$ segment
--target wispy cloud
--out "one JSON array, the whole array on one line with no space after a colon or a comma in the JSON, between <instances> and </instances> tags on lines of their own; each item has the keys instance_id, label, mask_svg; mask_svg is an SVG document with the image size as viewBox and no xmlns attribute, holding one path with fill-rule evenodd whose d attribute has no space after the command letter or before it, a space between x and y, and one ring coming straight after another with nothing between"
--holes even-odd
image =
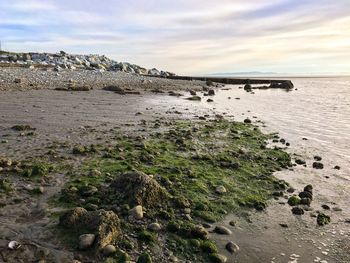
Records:
<instances>
[{"instance_id":1,"label":"wispy cloud","mask_svg":"<svg viewBox=\"0 0 350 263\"><path fill-rule=\"evenodd\" d=\"M215 72L250 71L275 71L296 73L350 71L350 6L347 0L307 0L303 1L283 0L244 0L183 0L173 1L137 0L133 1L111 0L1 0L0 19L0 37L8 49L22 51L53 51L64 50L77 53L103 53L119 61L128 61L150 67L154 66L184 74L195 74Z\"/></svg>"}]
</instances>

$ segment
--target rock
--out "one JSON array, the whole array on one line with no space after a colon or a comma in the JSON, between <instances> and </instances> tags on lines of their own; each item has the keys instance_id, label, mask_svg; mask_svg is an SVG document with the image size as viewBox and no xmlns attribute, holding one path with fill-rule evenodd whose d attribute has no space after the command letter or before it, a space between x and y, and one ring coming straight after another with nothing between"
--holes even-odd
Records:
<instances>
[{"instance_id":1,"label":"rock","mask_svg":"<svg viewBox=\"0 0 350 263\"><path fill-rule=\"evenodd\" d=\"M1 157L0 155L0 167L3 168L10 167L12 165L12 161L11 159L6 157Z\"/></svg>"},{"instance_id":2,"label":"rock","mask_svg":"<svg viewBox=\"0 0 350 263\"><path fill-rule=\"evenodd\" d=\"M213 102L215 100L211 99L207 99L207 102Z\"/></svg>"},{"instance_id":3,"label":"rock","mask_svg":"<svg viewBox=\"0 0 350 263\"><path fill-rule=\"evenodd\" d=\"M137 205L139 206L136 206L129 211L129 214L134 218L138 220L141 220L143 217L143 209L141 205Z\"/></svg>"},{"instance_id":4,"label":"rock","mask_svg":"<svg viewBox=\"0 0 350 263\"><path fill-rule=\"evenodd\" d=\"M62 215L59 219L59 225L69 228L75 227L82 223L82 218L88 213L87 210L81 207L77 207L69 211Z\"/></svg>"},{"instance_id":5,"label":"rock","mask_svg":"<svg viewBox=\"0 0 350 263\"><path fill-rule=\"evenodd\" d=\"M296 164L301 165L305 165L306 164L305 160L300 159L296 159L295 162Z\"/></svg>"},{"instance_id":6,"label":"rock","mask_svg":"<svg viewBox=\"0 0 350 263\"><path fill-rule=\"evenodd\" d=\"M233 253L237 253L239 250L239 246L233 242L231 241L227 243L225 247L229 252L233 254Z\"/></svg>"},{"instance_id":7,"label":"rock","mask_svg":"<svg viewBox=\"0 0 350 263\"><path fill-rule=\"evenodd\" d=\"M252 122L249 118L245 118L247 119L244 119L244 123L252 123Z\"/></svg>"},{"instance_id":8,"label":"rock","mask_svg":"<svg viewBox=\"0 0 350 263\"><path fill-rule=\"evenodd\" d=\"M228 223L232 226L236 226L236 221L232 220Z\"/></svg>"},{"instance_id":9,"label":"rock","mask_svg":"<svg viewBox=\"0 0 350 263\"><path fill-rule=\"evenodd\" d=\"M223 255L214 253L209 255L210 262L217 263L223 263L227 262L227 258Z\"/></svg>"},{"instance_id":10,"label":"rock","mask_svg":"<svg viewBox=\"0 0 350 263\"><path fill-rule=\"evenodd\" d=\"M288 200L288 204L291 206L296 206L300 204L301 200L299 197L294 195L295 196L291 196Z\"/></svg>"},{"instance_id":11,"label":"rock","mask_svg":"<svg viewBox=\"0 0 350 263\"><path fill-rule=\"evenodd\" d=\"M330 210L330 207L327 205L325 204L324 203L321 207L326 210Z\"/></svg>"},{"instance_id":12,"label":"rock","mask_svg":"<svg viewBox=\"0 0 350 263\"><path fill-rule=\"evenodd\" d=\"M324 167L325 166L321 163L319 162L314 162L313 164L313 168L316 169L323 169Z\"/></svg>"},{"instance_id":13,"label":"rock","mask_svg":"<svg viewBox=\"0 0 350 263\"><path fill-rule=\"evenodd\" d=\"M102 251L103 255L107 257L112 255L116 253L116 247L112 245L108 245L104 247Z\"/></svg>"},{"instance_id":14,"label":"rock","mask_svg":"<svg viewBox=\"0 0 350 263\"><path fill-rule=\"evenodd\" d=\"M219 233L217 234L227 235L231 235L232 233L233 232L226 227L224 226L217 226L214 228L214 232Z\"/></svg>"},{"instance_id":15,"label":"rock","mask_svg":"<svg viewBox=\"0 0 350 263\"><path fill-rule=\"evenodd\" d=\"M78 228L79 229L90 229L94 233L96 237L95 241L97 248L101 249L107 245L112 243L119 236L121 232L120 227L120 222L118 216L112 211L99 210L95 211L87 211L85 208L78 207L67 212L60 217L58 224L69 229L75 229L76 232Z\"/></svg>"},{"instance_id":16,"label":"rock","mask_svg":"<svg viewBox=\"0 0 350 263\"><path fill-rule=\"evenodd\" d=\"M85 186L80 189L81 195L84 197L88 197L93 195L98 192L98 188L94 186L88 185L90 186Z\"/></svg>"},{"instance_id":17,"label":"rock","mask_svg":"<svg viewBox=\"0 0 350 263\"><path fill-rule=\"evenodd\" d=\"M252 90L252 86L249 84L245 84L244 89L245 91L250 92Z\"/></svg>"},{"instance_id":18,"label":"rock","mask_svg":"<svg viewBox=\"0 0 350 263\"><path fill-rule=\"evenodd\" d=\"M123 197L123 199L127 201L129 205L133 206L140 205L146 207L153 207L157 206L163 202L167 200L168 194L166 190L162 187L159 184L153 177L137 171L122 174L114 181L113 181L110 186L117 193Z\"/></svg>"},{"instance_id":19,"label":"rock","mask_svg":"<svg viewBox=\"0 0 350 263\"><path fill-rule=\"evenodd\" d=\"M195 96L196 95L196 91L190 90L189 93L190 91L190 95Z\"/></svg>"},{"instance_id":20,"label":"rock","mask_svg":"<svg viewBox=\"0 0 350 263\"><path fill-rule=\"evenodd\" d=\"M314 156L314 160L317 161L321 161L322 159L322 157L318 156Z\"/></svg>"},{"instance_id":21,"label":"rock","mask_svg":"<svg viewBox=\"0 0 350 263\"><path fill-rule=\"evenodd\" d=\"M86 250L92 247L94 243L96 236L93 234L84 234L79 236L79 249L82 250Z\"/></svg>"},{"instance_id":22,"label":"rock","mask_svg":"<svg viewBox=\"0 0 350 263\"><path fill-rule=\"evenodd\" d=\"M191 233L194 238L198 238L204 240L208 239L208 232L203 226L199 225L195 226L191 231Z\"/></svg>"},{"instance_id":23,"label":"rock","mask_svg":"<svg viewBox=\"0 0 350 263\"><path fill-rule=\"evenodd\" d=\"M296 190L292 187L289 187L287 190L288 193L294 193L295 191Z\"/></svg>"},{"instance_id":24,"label":"rock","mask_svg":"<svg viewBox=\"0 0 350 263\"><path fill-rule=\"evenodd\" d=\"M212 89L211 88L208 92L209 97L210 96L214 96L215 95L215 91Z\"/></svg>"},{"instance_id":25,"label":"rock","mask_svg":"<svg viewBox=\"0 0 350 263\"><path fill-rule=\"evenodd\" d=\"M124 95L125 93L124 89L120 88L119 86L115 86L114 84L114 86L110 85L111 86L107 86L102 89L109 91L112 91L118 94Z\"/></svg>"},{"instance_id":26,"label":"rock","mask_svg":"<svg viewBox=\"0 0 350 263\"><path fill-rule=\"evenodd\" d=\"M312 201L312 199L308 198L301 198L300 203L300 204L310 206Z\"/></svg>"},{"instance_id":27,"label":"rock","mask_svg":"<svg viewBox=\"0 0 350 263\"><path fill-rule=\"evenodd\" d=\"M330 223L331 221L330 216L327 215L323 213L319 213L317 216L317 223L319 226L323 226Z\"/></svg>"},{"instance_id":28,"label":"rock","mask_svg":"<svg viewBox=\"0 0 350 263\"><path fill-rule=\"evenodd\" d=\"M148 225L148 229L155 232L159 232L161 229L161 225L159 223L155 222L156 223L152 223Z\"/></svg>"},{"instance_id":29,"label":"rock","mask_svg":"<svg viewBox=\"0 0 350 263\"><path fill-rule=\"evenodd\" d=\"M15 78L14 83L20 84L24 82L24 80L20 78Z\"/></svg>"},{"instance_id":30,"label":"rock","mask_svg":"<svg viewBox=\"0 0 350 263\"><path fill-rule=\"evenodd\" d=\"M304 188L304 191L308 192L312 194L313 192L313 186L309 184L310 185L306 185Z\"/></svg>"},{"instance_id":31,"label":"rock","mask_svg":"<svg viewBox=\"0 0 350 263\"><path fill-rule=\"evenodd\" d=\"M151 256L147 253L143 253L145 254L141 254L138 258L136 263L153 263Z\"/></svg>"},{"instance_id":32,"label":"rock","mask_svg":"<svg viewBox=\"0 0 350 263\"><path fill-rule=\"evenodd\" d=\"M216 187L215 192L218 194L223 194L227 192L226 188L223 186L221 185Z\"/></svg>"},{"instance_id":33,"label":"rock","mask_svg":"<svg viewBox=\"0 0 350 263\"><path fill-rule=\"evenodd\" d=\"M302 208L298 207L293 207L292 209L292 213L296 215L303 215L304 214L304 210Z\"/></svg>"},{"instance_id":34,"label":"rock","mask_svg":"<svg viewBox=\"0 0 350 263\"><path fill-rule=\"evenodd\" d=\"M337 166L334 166L335 171L336 170L340 170L341 169L340 166L336 165Z\"/></svg>"},{"instance_id":35,"label":"rock","mask_svg":"<svg viewBox=\"0 0 350 263\"><path fill-rule=\"evenodd\" d=\"M37 189L37 191L38 193L43 194L44 192L44 187L43 186L39 186Z\"/></svg>"},{"instance_id":36,"label":"rock","mask_svg":"<svg viewBox=\"0 0 350 263\"><path fill-rule=\"evenodd\" d=\"M201 101L201 97L199 96L194 96L186 98L187 100L194 101Z\"/></svg>"},{"instance_id":37,"label":"rock","mask_svg":"<svg viewBox=\"0 0 350 263\"><path fill-rule=\"evenodd\" d=\"M302 191L304 192L300 192L299 195L300 198L308 198L313 199L313 194L307 191Z\"/></svg>"}]
</instances>

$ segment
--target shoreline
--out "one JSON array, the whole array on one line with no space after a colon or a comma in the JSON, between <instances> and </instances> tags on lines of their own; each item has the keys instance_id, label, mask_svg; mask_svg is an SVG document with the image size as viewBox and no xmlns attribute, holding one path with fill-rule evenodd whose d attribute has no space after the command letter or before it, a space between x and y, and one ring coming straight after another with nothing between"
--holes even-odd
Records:
<instances>
[{"instance_id":1,"label":"shoreline","mask_svg":"<svg viewBox=\"0 0 350 263\"><path fill-rule=\"evenodd\" d=\"M152 104L148 104L152 98L152 93L146 92L146 94L136 95L125 95L121 96L112 92L100 90L93 90L89 92L66 92L47 90L41 91L26 91L23 95L17 102L20 107L14 106L12 110L16 110L23 120L27 114L37 118L36 122L32 123L33 119L25 123L37 128L34 132L34 135L26 135L32 131L23 131L24 135L14 133L9 129L12 125L21 124L20 118L11 121L12 124L3 125L1 135L8 134L4 139L10 141L2 145L17 145L18 149L9 150L8 153L15 151L20 156L26 156L21 153L26 141L30 141L34 148L28 148L27 155L31 155L39 141L43 142L43 145L49 146L55 136L50 138L47 134L51 134L48 119L53 118L49 121L55 122L55 118L49 117L54 111L57 116L63 114L67 114L65 118L73 121L66 126L64 125L55 133L60 135L57 139L61 140L61 144L56 145L52 150L60 149L57 154L50 152L60 161L60 157L71 156L69 153L73 146L72 142L76 143L80 142L85 145L96 144L108 144L114 138L109 136L113 127L119 133L133 134L135 130L142 134L146 126L142 125L144 119L152 126L156 124L151 121L157 119L167 127L166 123L181 118L198 119L200 116L206 118L208 123L217 114L215 111L208 113L211 116L204 117L208 114L205 110L198 112L194 112L194 108L191 108L192 102L189 102L181 108L170 109L171 103L167 103L168 98L175 102L177 97L171 97L161 94L153 96L162 96L164 100L164 106L158 104L157 100ZM106 107L108 111L114 111L115 118L121 118L120 122L111 123L107 126L102 123L108 124L112 119L107 118L99 122L98 126L90 125L85 125L83 128L78 122L74 124L74 119L80 116L92 123L97 116L103 116L103 111L100 112L96 111L96 115L86 114L90 111L93 111L99 108L98 104L105 105L111 104L111 108ZM57 192L62 186L63 179L60 175L60 182L56 185L50 185L50 182L44 182L44 188L50 193L51 188ZM191 95L186 90L191 90L194 86L188 86L183 89L183 81L176 83L176 85L182 86L184 95L180 100L187 101L183 99ZM67 103L64 107L69 110L65 112L60 108L54 108L60 105L65 99ZM25 185L19 185L19 191L25 194L31 191L25 188ZM34 201L42 197L33 195L26 202L30 200ZM198 87L200 91L206 83L201 83ZM3 94L8 94L7 99L11 100L11 93L6 92ZM45 117L48 113L50 115L44 119L42 125L40 119ZM124 122L123 120L133 119L133 122ZM73 157L72 162L81 161ZM175 255L168 255L167 261ZM11 108L10 111L4 115L10 116ZM35 210L35 205L31 211L29 215ZM133 105L142 104L139 108ZM120 104L120 108L113 108ZM43 103L46 97L47 103ZM235 234L231 237L235 240ZM131 106L121 106L128 104ZM28 107L30 111L26 113ZM184 114L179 116L179 112ZM45 156L45 151L41 152ZM63 156L61 156L61 151L63 151ZM181 255L177 258L181 260ZM70 144L65 144L70 141Z\"/></svg>"}]
</instances>

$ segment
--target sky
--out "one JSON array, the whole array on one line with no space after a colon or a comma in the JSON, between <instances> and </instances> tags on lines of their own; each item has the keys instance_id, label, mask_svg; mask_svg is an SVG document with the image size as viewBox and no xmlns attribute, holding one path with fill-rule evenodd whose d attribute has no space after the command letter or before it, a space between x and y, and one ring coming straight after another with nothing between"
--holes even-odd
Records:
<instances>
[{"instance_id":1,"label":"sky","mask_svg":"<svg viewBox=\"0 0 350 263\"><path fill-rule=\"evenodd\" d=\"M350 74L350 0L186 0L5 0L0 0L0 37L3 49L13 51L57 52L61 50L76 54L104 54L118 61L126 61L150 68L154 67L185 75L196 75L227 72L247 72L252 71L273 72L304 75L313 74Z\"/></svg>"}]
</instances>

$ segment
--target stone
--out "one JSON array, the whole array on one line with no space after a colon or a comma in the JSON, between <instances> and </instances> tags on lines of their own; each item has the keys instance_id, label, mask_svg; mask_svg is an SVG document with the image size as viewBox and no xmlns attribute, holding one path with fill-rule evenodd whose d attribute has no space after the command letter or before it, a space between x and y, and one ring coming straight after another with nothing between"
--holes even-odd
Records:
<instances>
[{"instance_id":1,"label":"stone","mask_svg":"<svg viewBox=\"0 0 350 263\"><path fill-rule=\"evenodd\" d=\"M226 188L223 186L221 185L216 187L215 192L218 194L223 194L227 192Z\"/></svg>"},{"instance_id":2,"label":"stone","mask_svg":"<svg viewBox=\"0 0 350 263\"><path fill-rule=\"evenodd\" d=\"M161 203L167 200L168 194L166 190L162 187L159 184L153 177L141 172L135 171L122 174L115 180L111 183L110 187L115 190L115 192L122 196L124 200L126 200L129 205L133 206L140 205L146 207L156 207Z\"/></svg>"},{"instance_id":3,"label":"stone","mask_svg":"<svg viewBox=\"0 0 350 263\"><path fill-rule=\"evenodd\" d=\"M162 228L160 224L156 222L155 222L153 223L152 223L148 225L148 229L155 232L159 232Z\"/></svg>"},{"instance_id":4,"label":"stone","mask_svg":"<svg viewBox=\"0 0 350 263\"><path fill-rule=\"evenodd\" d=\"M323 213L319 213L317 216L317 223L319 226L323 226L330 223L331 221L331 220L330 216L327 215Z\"/></svg>"},{"instance_id":5,"label":"stone","mask_svg":"<svg viewBox=\"0 0 350 263\"><path fill-rule=\"evenodd\" d=\"M231 241L227 243L225 247L229 252L233 254L233 253L237 253L239 250L239 246L233 242Z\"/></svg>"},{"instance_id":6,"label":"stone","mask_svg":"<svg viewBox=\"0 0 350 263\"><path fill-rule=\"evenodd\" d=\"M214 228L214 232L219 234L226 235L231 235L232 233L232 231L231 230L224 226L217 226Z\"/></svg>"},{"instance_id":7,"label":"stone","mask_svg":"<svg viewBox=\"0 0 350 263\"><path fill-rule=\"evenodd\" d=\"M94 243L96 236L93 234L84 234L79 236L79 249L82 250L86 250L92 247Z\"/></svg>"},{"instance_id":8,"label":"stone","mask_svg":"<svg viewBox=\"0 0 350 263\"><path fill-rule=\"evenodd\" d=\"M215 91L213 89L209 89L208 94L210 96L211 96L215 95Z\"/></svg>"},{"instance_id":9,"label":"stone","mask_svg":"<svg viewBox=\"0 0 350 263\"><path fill-rule=\"evenodd\" d=\"M214 253L209 255L210 262L219 263L223 263L227 262L227 257L223 255Z\"/></svg>"},{"instance_id":10,"label":"stone","mask_svg":"<svg viewBox=\"0 0 350 263\"><path fill-rule=\"evenodd\" d=\"M337 166L334 166L335 171L336 170L340 170L341 169L340 166L336 165Z\"/></svg>"},{"instance_id":11,"label":"stone","mask_svg":"<svg viewBox=\"0 0 350 263\"><path fill-rule=\"evenodd\" d=\"M306 164L305 160L300 159L296 159L295 162L296 164L301 165L305 165Z\"/></svg>"},{"instance_id":12,"label":"stone","mask_svg":"<svg viewBox=\"0 0 350 263\"><path fill-rule=\"evenodd\" d=\"M325 204L324 203L321 207L326 210L330 210L330 207L327 205Z\"/></svg>"},{"instance_id":13,"label":"stone","mask_svg":"<svg viewBox=\"0 0 350 263\"><path fill-rule=\"evenodd\" d=\"M59 221L59 225L76 231L79 229L85 228L89 229L97 236L95 241L97 248L101 249L107 245L112 243L119 236L121 232L120 227L120 222L118 216L112 211L99 210L95 211L87 211L85 208L77 207L65 213L60 217Z\"/></svg>"},{"instance_id":14,"label":"stone","mask_svg":"<svg viewBox=\"0 0 350 263\"><path fill-rule=\"evenodd\" d=\"M0 167L3 168L10 167L12 165L12 161L11 159L6 157L1 157L0 155Z\"/></svg>"},{"instance_id":15,"label":"stone","mask_svg":"<svg viewBox=\"0 0 350 263\"><path fill-rule=\"evenodd\" d=\"M116 253L116 247L112 245L108 245L104 247L102 251L103 255L107 257L112 255Z\"/></svg>"},{"instance_id":16,"label":"stone","mask_svg":"<svg viewBox=\"0 0 350 263\"><path fill-rule=\"evenodd\" d=\"M313 194L307 191L302 191L304 192L300 192L299 195L300 198L308 198L313 199Z\"/></svg>"},{"instance_id":17,"label":"stone","mask_svg":"<svg viewBox=\"0 0 350 263\"><path fill-rule=\"evenodd\" d=\"M291 206L295 206L300 204L301 200L299 197L294 195L295 196L291 196L288 200L288 204Z\"/></svg>"},{"instance_id":18,"label":"stone","mask_svg":"<svg viewBox=\"0 0 350 263\"><path fill-rule=\"evenodd\" d=\"M315 157L314 155L314 160L317 161L321 161L322 159L322 157L316 155Z\"/></svg>"},{"instance_id":19,"label":"stone","mask_svg":"<svg viewBox=\"0 0 350 263\"><path fill-rule=\"evenodd\" d=\"M302 208L298 207L293 207L292 209L292 213L296 215L303 215L304 214L304 210Z\"/></svg>"},{"instance_id":20,"label":"stone","mask_svg":"<svg viewBox=\"0 0 350 263\"><path fill-rule=\"evenodd\" d=\"M200 225L196 225L191 231L191 233L194 238L198 238L204 240L208 239L208 234L209 234L207 230L202 226Z\"/></svg>"},{"instance_id":21,"label":"stone","mask_svg":"<svg viewBox=\"0 0 350 263\"><path fill-rule=\"evenodd\" d=\"M134 219L141 220L143 217L143 207L141 205L137 205L139 206L136 206L129 211L129 213Z\"/></svg>"},{"instance_id":22,"label":"stone","mask_svg":"<svg viewBox=\"0 0 350 263\"><path fill-rule=\"evenodd\" d=\"M247 119L244 119L244 123L252 123L252 122L249 118L245 118Z\"/></svg>"},{"instance_id":23,"label":"stone","mask_svg":"<svg viewBox=\"0 0 350 263\"><path fill-rule=\"evenodd\" d=\"M244 89L246 91L250 92L252 90L252 86L249 84L245 84Z\"/></svg>"},{"instance_id":24,"label":"stone","mask_svg":"<svg viewBox=\"0 0 350 263\"><path fill-rule=\"evenodd\" d=\"M88 212L87 210L81 207L77 207L63 214L59 219L59 225L69 228L77 226L80 224L81 224L81 220Z\"/></svg>"},{"instance_id":25,"label":"stone","mask_svg":"<svg viewBox=\"0 0 350 263\"><path fill-rule=\"evenodd\" d=\"M306 185L304 188L304 191L308 192L312 194L313 192L313 186L309 184L310 185Z\"/></svg>"},{"instance_id":26,"label":"stone","mask_svg":"<svg viewBox=\"0 0 350 263\"><path fill-rule=\"evenodd\" d=\"M147 253L143 253L145 254L141 254L138 258L136 263L153 263L151 256Z\"/></svg>"},{"instance_id":27,"label":"stone","mask_svg":"<svg viewBox=\"0 0 350 263\"><path fill-rule=\"evenodd\" d=\"M305 197L307 198L301 198L300 203L300 204L310 206L312 201L312 199Z\"/></svg>"},{"instance_id":28,"label":"stone","mask_svg":"<svg viewBox=\"0 0 350 263\"><path fill-rule=\"evenodd\" d=\"M320 162L314 162L313 164L313 168L316 169L323 169L324 167L324 165Z\"/></svg>"}]
</instances>

